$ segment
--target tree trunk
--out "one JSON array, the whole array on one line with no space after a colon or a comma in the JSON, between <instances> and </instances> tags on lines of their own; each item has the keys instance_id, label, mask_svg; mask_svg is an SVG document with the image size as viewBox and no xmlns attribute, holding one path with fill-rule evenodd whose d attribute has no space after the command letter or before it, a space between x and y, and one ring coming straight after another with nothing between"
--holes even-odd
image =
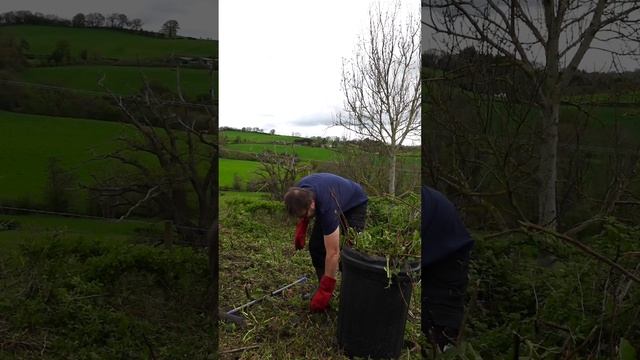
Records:
<instances>
[{"instance_id":1,"label":"tree trunk","mask_svg":"<svg viewBox=\"0 0 640 360\"><path fill-rule=\"evenodd\" d=\"M390 154L390 158L389 179L389 187L388 191L390 195L394 196L395 195L396 183L396 158L397 160L396 151L392 150Z\"/></svg>"},{"instance_id":2,"label":"tree trunk","mask_svg":"<svg viewBox=\"0 0 640 360\"><path fill-rule=\"evenodd\" d=\"M539 224L555 230L557 223L556 192L557 178L557 162L559 111L559 101L550 100L544 104L543 110L542 129L542 141L540 145L540 164L538 172L539 183L538 204L538 218Z\"/></svg>"}]
</instances>

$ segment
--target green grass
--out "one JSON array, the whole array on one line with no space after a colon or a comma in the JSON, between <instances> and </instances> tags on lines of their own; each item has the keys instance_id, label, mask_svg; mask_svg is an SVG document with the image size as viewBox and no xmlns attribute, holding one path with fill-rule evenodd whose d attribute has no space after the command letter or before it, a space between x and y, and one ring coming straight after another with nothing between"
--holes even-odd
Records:
<instances>
[{"instance_id":1,"label":"green grass","mask_svg":"<svg viewBox=\"0 0 640 360\"><path fill-rule=\"evenodd\" d=\"M303 139L299 137L283 135L275 135L259 133L238 131L229 130L221 132L222 137L226 138L226 143L231 144L235 139L239 139L241 142L254 143L273 143L275 142L292 143L294 139Z\"/></svg>"},{"instance_id":2,"label":"green grass","mask_svg":"<svg viewBox=\"0 0 640 360\"><path fill-rule=\"evenodd\" d=\"M123 147L123 143L116 140L122 136L134 137L138 134L130 125L114 122L23 114L0 111L0 132L3 136L0 146L0 202L42 205L46 199L44 195L48 180L48 164L51 157L59 159L63 169L75 177L74 182L68 186L75 192L71 202L71 211L84 212L87 208L87 192L80 186L94 183L92 175L102 175L107 172L121 169L122 164L115 160L103 160L98 158ZM158 164L157 159L149 154L137 154L133 156L145 165L152 169ZM202 173L206 170L208 156L198 163L198 170ZM179 141L177 146L186 146L183 142ZM178 139L184 138L183 134L178 133ZM210 149L202 147L203 152Z\"/></svg>"},{"instance_id":3,"label":"green grass","mask_svg":"<svg viewBox=\"0 0 640 360\"><path fill-rule=\"evenodd\" d=\"M176 74L175 69L154 67L86 66L68 66L66 67L44 67L30 68L22 73L22 81L59 86L83 90L105 92L103 88L98 85L98 81L104 76L104 85L112 91L118 94L128 95L138 92L144 85L144 78L161 84L176 93ZM180 74L182 91L185 96L191 97L209 93L211 81L208 70L192 69L182 69Z\"/></svg>"},{"instance_id":4,"label":"green grass","mask_svg":"<svg viewBox=\"0 0 640 360\"><path fill-rule=\"evenodd\" d=\"M91 180L91 172L105 169L108 164L103 161L90 161L98 154L104 154L115 149L115 138L128 130L124 124L111 122L22 114L0 111L0 133L2 137L0 144L0 200L20 200L28 198L32 201L39 203L43 201L43 195L47 180L48 158L53 157L60 159L63 167L75 174L79 182Z\"/></svg>"},{"instance_id":5,"label":"green grass","mask_svg":"<svg viewBox=\"0 0 640 360\"><path fill-rule=\"evenodd\" d=\"M173 54L178 55L216 57L218 48L217 41L207 40L173 39L154 38L106 29L94 29L86 28L82 29L65 27L25 25L0 27L0 34L9 34L28 41L30 49L26 52L41 55L49 55L53 50L59 40L67 40L70 44L72 57L79 58L80 53L84 48L89 52L89 56L96 55L102 57L131 60L142 59L163 59Z\"/></svg>"},{"instance_id":6,"label":"green grass","mask_svg":"<svg viewBox=\"0 0 640 360\"><path fill-rule=\"evenodd\" d=\"M4 251L9 251L17 249L19 244L24 242L28 238L36 238L45 237L56 232L61 232L68 235L81 236L95 240L124 241L130 239L135 233L135 229L140 228L150 228L161 229L162 224L152 224L153 220L136 221L131 219L125 220L121 222L95 219L75 218L36 214L38 215L0 215L0 222L12 220L19 224L19 229L10 231L0 231L0 248Z\"/></svg>"},{"instance_id":7,"label":"green grass","mask_svg":"<svg viewBox=\"0 0 640 360\"><path fill-rule=\"evenodd\" d=\"M632 91L622 94L618 95L605 93L586 95L578 95L566 98L566 100L576 103L585 104L613 103L634 104L640 107L640 91Z\"/></svg>"},{"instance_id":8,"label":"green grass","mask_svg":"<svg viewBox=\"0 0 640 360\"><path fill-rule=\"evenodd\" d=\"M248 199L265 200L269 199L269 194L265 193L257 192L230 191L220 191L219 194L222 201L232 200L239 199Z\"/></svg>"},{"instance_id":9,"label":"green grass","mask_svg":"<svg viewBox=\"0 0 640 360\"><path fill-rule=\"evenodd\" d=\"M324 148L304 146L292 145L260 144L230 144L224 146L231 150L253 153L260 153L266 151L273 151L278 153L297 154L301 160L308 160L331 161L336 158L338 154L332 150Z\"/></svg>"},{"instance_id":10,"label":"green grass","mask_svg":"<svg viewBox=\"0 0 640 360\"><path fill-rule=\"evenodd\" d=\"M220 202L220 275L219 296L221 310L227 310L249 301L248 295L255 298L268 293L305 275L310 279L306 283L293 286L280 296L273 296L248 308L241 315L247 320L247 327L243 328L222 321L219 326L220 340L220 352L243 347L253 347L237 354L237 359L347 359L336 345L337 318L340 296L340 287L342 274L338 274L338 283L330 303L331 309L327 313L313 314L309 312L309 299L303 299L302 295L313 293L317 286L317 280L307 250L295 251L292 240L296 224L286 217L282 202L236 200ZM420 289L416 284L413 289L410 307L413 316L408 316L404 338L410 342L416 342L419 334L420 314ZM403 349L401 359L421 359L419 352Z\"/></svg>"},{"instance_id":11,"label":"green grass","mask_svg":"<svg viewBox=\"0 0 640 360\"><path fill-rule=\"evenodd\" d=\"M254 161L223 159L219 159L219 186L222 188L230 188L233 184L233 180L236 173L242 180L246 186L246 181L256 177L255 171L258 170L260 166L258 162Z\"/></svg>"}]
</instances>

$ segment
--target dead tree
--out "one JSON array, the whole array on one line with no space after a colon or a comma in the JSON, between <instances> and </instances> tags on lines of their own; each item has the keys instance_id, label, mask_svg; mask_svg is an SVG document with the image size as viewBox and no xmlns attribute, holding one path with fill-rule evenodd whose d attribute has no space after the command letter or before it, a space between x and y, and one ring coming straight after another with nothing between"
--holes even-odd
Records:
<instances>
[{"instance_id":1,"label":"dead tree","mask_svg":"<svg viewBox=\"0 0 640 360\"><path fill-rule=\"evenodd\" d=\"M462 0L422 0L422 7L427 9L428 13L423 19L422 24L431 31L442 36L444 42L459 41L465 45L483 47L494 53L512 59L538 88L534 101L540 112L539 127L542 135L539 144L539 164L537 172L538 186L538 223L555 229L557 217L557 203L556 188L557 184L558 132L561 99L588 50L605 51L618 56L637 55L640 49L629 49L627 45L638 39L640 0L604 0L590 1L568 0L541 0L537 1L505 0L470 1ZM542 66L537 62L539 56L543 62Z\"/></svg>"}]
</instances>

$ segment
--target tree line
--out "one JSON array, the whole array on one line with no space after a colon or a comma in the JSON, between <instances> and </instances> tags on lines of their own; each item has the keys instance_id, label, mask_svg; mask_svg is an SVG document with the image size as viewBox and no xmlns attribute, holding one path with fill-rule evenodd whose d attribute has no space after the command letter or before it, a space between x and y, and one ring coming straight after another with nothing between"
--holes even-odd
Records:
<instances>
[{"instance_id":1,"label":"tree line","mask_svg":"<svg viewBox=\"0 0 640 360\"><path fill-rule=\"evenodd\" d=\"M130 18L125 14L116 12L108 14L103 14L95 12L85 14L81 13L77 13L71 20L60 17L56 15L33 12L26 10L20 10L16 11L11 11L0 14L0 25L45 25L84 28L105 28L141 32L147 35L158 36L158 34L171 38L177 37L177 33L180 28L177 20L167 20L162 26L159 32L146 31L142 29L143 21L139 18Z\"/></svg>"}]
</instances>

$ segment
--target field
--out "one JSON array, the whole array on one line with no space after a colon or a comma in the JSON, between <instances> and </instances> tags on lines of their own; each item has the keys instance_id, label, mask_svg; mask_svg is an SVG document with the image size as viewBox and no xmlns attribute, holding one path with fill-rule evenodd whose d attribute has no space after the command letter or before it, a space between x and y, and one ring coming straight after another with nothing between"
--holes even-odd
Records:
<instances>
[{"instance_id":1,"label":"field","mask_svg":"<svg viewBox=\"0 0 640 360\"><path fill-rule=\"evenodd\" d=\"M222 132L222 136L225 138L227 143L230 143L237 139L242 142L251 143L272 143L276 142L291 143L296 139L300 139L300 137L281 135L276 135L261 133L238 131L230 130L226 130Z\"/></svg>"},{"instance_id":2,"label":"field","mask_svg":"<svg viewBox=\"0 0 640 360\"><path fill-rule=\"evenodd\" d=\"M131 95L143 88L145 78L162 85L176 93L176 71L172 68L150 67L106 66L68 66L66 67L45 67L29 68L22 73L21 80L33 83L52 85L88 91L105 92L103 88L98 85L98 81L104 76L104 85L116 94ZM208 70L192 69L180 69L181 88L186 97L192 97L210 93L211 81Z\"/></svg>"},{"instance_id":3,"label":"field","mask_svg":"<svg viewBox=\"0 0 640 360\"><path fill-rule=\"evenodd\" d=\"M228 188L232 187L234 179L236 175L245 182L255 177L255 171L259 169L259 163L256 161L239 160L225 159L219 159L219 186L222 188Z\"/></svg>"},{"instance_id":4,"label":"field","mask_svg":"<svg viewBox=\"0 0 640 360\"><path fill-rule=\"evenodd\" d=\"M126 131L126 126L120 123L81 119L63 118L13 113L0 111L0 133L4 135L0 145L0 169L3 169L0 178L0 200L19 200L28 198L37 203L41 202L47 178L47 166L49 157L58 158L63 166L74 173L79 181L89 181L91 171L104 169L105 163L91 160L114 149L116 145L115 139Z\"/></svg>"},{"instance_id":5,"label":"field","mask_svg":"<svg viewBox=\"0 0 640 360\"><path fill-rule=\"evenodd\" d=\"M253 153L260 153L266 151L272 151L278 153L294 154L303 160L307 160L330 161L335 160L338 155L336 151L324 148L295 145L262 144L261 144L230 144L224 146L231 150Z\"/></svg>"},{"instance_id":6,"label":"field","mask_svg":"<svg viewBox=\"0 0 640 360\"><path fill-rule=\"evenodd\" d=\"M132 60L141 59L163 59L173 55L217 57L217 43L209 40L173 39L154 38L106 29L83 29L49 26L21 25L17 26L6 26L0 27L0 34L11 34L20 39L25 39L29 44L29 53L47 55L51 53L59 40L65 40L69 42L72 56L78 58L82 50L86 49L89 53L109 58Z\"/></svg>"}]
</instances>

